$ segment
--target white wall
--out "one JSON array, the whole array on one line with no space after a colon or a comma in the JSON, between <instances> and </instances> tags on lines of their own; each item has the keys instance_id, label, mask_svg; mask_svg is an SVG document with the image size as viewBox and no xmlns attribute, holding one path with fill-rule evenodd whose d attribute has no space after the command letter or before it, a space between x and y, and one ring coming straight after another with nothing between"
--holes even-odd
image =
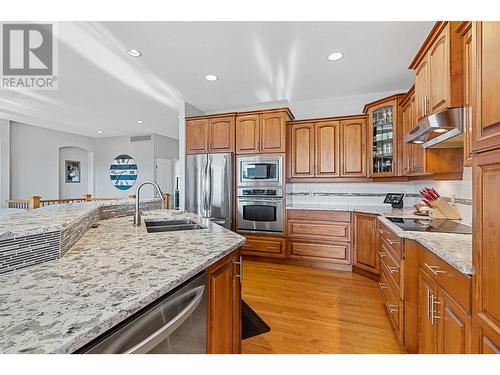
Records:
<instances>
[{"instance_id":1,"label":"white wall","mask_svg":"<svg viewBox=\"0 0 500 375\"><path fill-rule=\"evenodd\" d=\"M390 91L386 92L378 92L359 95L340 97L334 97L308 101L290 101L290 108L296 119L304 119L324 117L330 117L361 114L364 106L366 104L391 95L403 92L401 91Z\"/></svg>"},{"instance_id":2,"label":"white wall","mask_svg":"<svg viewBox=\"0 0 500 375\"><path fill-rule=\"evenodd\" d=\"M10 133L11 142L10 147L11 154L10 179L10 199L27 199L33 195L39 195L46 199L57 199L59 195L59 149L63 147L72 146L81 148L92 152L95 147L95 138L83 136L12 122Z\"/></svg>"},{"instance_id":3,"label":"white wall","mask_svg":"<svg viewBox=\"0 0 500 375\"><path fill-rule=\"evenodd\" d=\"M184 183L185 179L185 155L186 151L185 142L186 142L185 137L185 118L187 117L204 114L205 113L189 103L185 102L184 106L179 109L179 164L178 164L180 179L179 187L180 193L180 204L179 204L181 211L185 206L185 187Z\"/></svg>"},{"instance_id":4,"label":"white wall","mask_svg":"<svg viewBox=\"0 0 500 375\"><path fill-rule=\"evenodd\" d=\"M86 194L92 194L93 188L91 184L92 179L88 177L93 175L93 166L91 156L91 152L77 147L64 147L59 150L59 198L72 198L81 197ZM74 161L80 161L80 179L79 183L66 183L65 160Z\"/></svg>"},{"instance_id":5,"label":"white wall","mask_svg":"<svg viewBox=\"0 0 500 375\"><path fill-rule=\"evenodd\" d=\"M0 206L5 208L6 204L6 200L10 198L10 121L2 119L0 119L0 199L1 201Z\"/></svg>"},{"instance_id":6,"label":"white wall","mask_svg":"<svg viewBox=\"0 0 500 375\"><path fill-rule=\"evenodd\" d=\"M154 149L154 139L152 136L150 141L130 142L130 137L126 136L120 136L118 137L106 137L96 139L96 146L94 156L95 182L96 189L95 194L98 197L102 197L125 198L135 193L137 186L144 181L154 181L155 176L154 167L155 154ZM114 158L121 154L129 154L135 161L138 168L138 177L134 185L129 190L119 190L112 185L109 175L110 166ZM142 197L153 197L153 191L151 187L146 187L141 191Z\"/></svg>"}]
</instances>

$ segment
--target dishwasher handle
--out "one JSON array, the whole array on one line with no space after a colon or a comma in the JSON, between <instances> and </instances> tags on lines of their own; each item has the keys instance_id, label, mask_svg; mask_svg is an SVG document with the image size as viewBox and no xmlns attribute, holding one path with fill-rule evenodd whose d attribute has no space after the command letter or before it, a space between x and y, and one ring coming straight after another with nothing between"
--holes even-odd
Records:
<instances>
[{"instance_id":1,"label":"dishwasher handle","mask_svg":"<svg viewBox=\"0 0 500 375\"><path fill-rule=\"evenodd\" d=\"M192 301L180 312L172 319L155 332L141 342L125 352L125 354L144 354L148 352L176 330L179 326L183 324L199 305L202 300L205 288L203 285L195 288L185 294L194 294Z\"/></svg>"}]
</instances>

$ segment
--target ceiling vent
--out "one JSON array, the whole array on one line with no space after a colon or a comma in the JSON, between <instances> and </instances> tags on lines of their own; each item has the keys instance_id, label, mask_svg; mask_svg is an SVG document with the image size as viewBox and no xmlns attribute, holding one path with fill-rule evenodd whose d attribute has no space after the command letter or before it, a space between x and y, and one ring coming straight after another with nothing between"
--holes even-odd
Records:
<instances>
[{"instance_id":1,"label":"ceiling vent","mask_svg":"<svg viewBox=\"0 0 500 375\"><path fill-rule=\"evenodd\" d=\"M144 142L151 141L152 137L151 135L143 135L139 136L131 136L130 138L130 142Z\"/></svg>"}]
</instances>

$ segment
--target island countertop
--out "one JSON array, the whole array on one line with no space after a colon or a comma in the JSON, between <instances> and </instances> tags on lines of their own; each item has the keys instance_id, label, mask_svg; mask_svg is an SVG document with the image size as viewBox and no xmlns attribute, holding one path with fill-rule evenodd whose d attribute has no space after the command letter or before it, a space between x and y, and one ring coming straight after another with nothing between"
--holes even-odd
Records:
<instances>
[{"instance_id":1,"label":"island countertop","mask_svg":"<svg viewBox=\"0 0 500 375\"><path fill-rule=\"evenodd\" d=\"M244 243L243 237L196 215L165 210L155 210L143 215L144 218L170 218L189 217L203 225L207 229L173 232L147 233L145 226L133 227L131 216L98 221L99 226L88 231L62 258L6 274L0 276L0 353L68 353L73 352L209 266Z\"/></svg>"}]
</instances>

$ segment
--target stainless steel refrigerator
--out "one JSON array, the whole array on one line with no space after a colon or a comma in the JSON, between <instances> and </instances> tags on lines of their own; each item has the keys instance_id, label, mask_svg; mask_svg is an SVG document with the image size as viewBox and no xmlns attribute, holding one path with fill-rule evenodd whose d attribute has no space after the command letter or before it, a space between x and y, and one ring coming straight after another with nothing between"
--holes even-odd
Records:
<instances>
[{"instance_id":1,"label":"stainless steel refrigerator","mask_svg":"<svg viewBox=\"0 0 500 375\"><path fill-rule=\"evenodd\" d=\"M233 229L234 218L233 217L234 210L233 205L234 200L233 179L233 153L224 153L222 154L209 154L187 155L186 160L185 203L186 210L190 212L196 213L213 221L229 229Z\"/></svg>"}]
</instances>

